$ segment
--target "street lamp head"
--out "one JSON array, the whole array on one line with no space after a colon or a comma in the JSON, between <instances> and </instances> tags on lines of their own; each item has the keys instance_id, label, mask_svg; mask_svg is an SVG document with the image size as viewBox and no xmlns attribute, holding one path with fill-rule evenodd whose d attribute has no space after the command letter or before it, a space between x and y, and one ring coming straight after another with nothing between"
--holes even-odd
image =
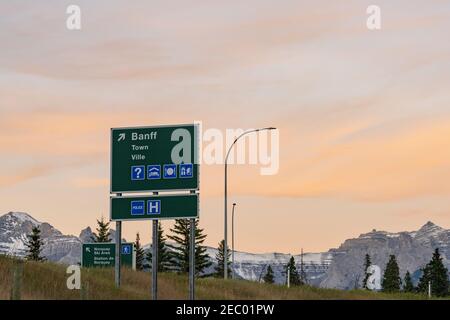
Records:
<instances>
[{"instance_id":1,"label":"street lamp head","mask_svg":"<svg viewBox=\"0 0 450 320\"><path fill-rule=\"evenodd\" d=\"M233 203L233 206L236 206L236 203Z\"/></svg>"}]
</instances>

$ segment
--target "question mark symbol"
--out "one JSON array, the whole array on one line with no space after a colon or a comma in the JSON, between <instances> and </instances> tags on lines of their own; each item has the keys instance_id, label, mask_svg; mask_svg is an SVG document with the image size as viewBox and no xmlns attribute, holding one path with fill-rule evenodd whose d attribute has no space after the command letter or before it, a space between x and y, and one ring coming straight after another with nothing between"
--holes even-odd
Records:
<instances>
[{"instance_id":1,"label":"question mark symbol","mask_svg":"<svg viewBox=\"0 0 450 320\"><path fill-rule=\"evenodd\" d=\"M142 172L142 168L138 167L134 169L136 170L135 171L137 174L137 179L139 179Z\"/></svg>"}]
</instances>

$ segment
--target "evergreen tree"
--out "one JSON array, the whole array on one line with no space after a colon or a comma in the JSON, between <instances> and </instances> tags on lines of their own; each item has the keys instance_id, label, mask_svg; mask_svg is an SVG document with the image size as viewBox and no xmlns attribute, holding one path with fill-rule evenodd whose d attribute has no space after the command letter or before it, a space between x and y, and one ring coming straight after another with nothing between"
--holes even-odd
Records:
<instances>
[{"instance_id":1,"label":"evergreen tree","mask_svg":"<svg viewBox=\"0 0 450 320\"><path fill-rule=\"evenodd\" d=\"M293 256L292 255L287 265L286 269L289 270L290 284L291 285L296 286L304 284L302 283L298 272L295 264L295 260Z\"/></svg>"},{"instance_id":2,"label":"evergreen tree","mask_svg":"<svg viewBox=\"0 0 450 320\"><path fill-rule=\"evenodd\" d=\"M164 235L164 233L161 222L158 222L158 272L166 272L170 270L171 266L173 263L172 259L173 259L171 254L168 249L168 245L166 245L166 238ZM146 257L148 262L150 263L149 267L151 268L152 256L152 252L151 248L148 252L147 257Z\"/></svg>"},{"instance_id":3,"label":"evergreen tree","mask_svg":"<svg viewBox=\"0 0 450 320\"><path fill-rule=\"evenodd\" d=\"M364 272L364 277L362 285L363 289L369 289L367 285L368 284L368 280L371 274L367 272L369 271L368 270L371 265L371 259L369 254L367 254L365 255Z\"/></svg>"},{"instance_id":4,"label":"evergreen tree","mask_svg":"<svg viewBox=\"0 0 450 320\"><path fill-rule=\"evenodd\" d=\"M143 270L145 266L144 263L144 250L141 245L140 240L140 238L139 231L136 235L135 247L136 253L136 270Z\"/></svg>"},{"instance_id":5,"label":"evergreen tree","mask_svg":"<svg viewBox=\"0 0 450 320\"><path fill-rule=\"evenodd\" d=\"M388 262L386 266L382 281L382 290L385 292L396 292L400 291L401 284L401 280L399 272L399 268L397 263L396 260L395 255L390 255L389 261Z\"/></svg>"},{"instance_id":6,"label":"evergreen tree","mask_svg":"<svg viewBox=\"0 0 450 320\"><path fill-rule=\"evenodd\" d=\"M410 271L407 271L404 278L403 283L403 291L406 292L414 292L415 289L413 284L411 276L409 272Z\"/></svg>"},{"instance_id":7,"label":"evergreen tree","mask_svg":"<svg viewBox=\"0 0 450 320\"><path fill-rule=\"evenodd\" d=\"M98 227L96 229L97 233L93 233L93 238L91 239L95 242L100 243L111 242L110 235L110 229L109 224L111 223L104 221L104 217L102 215L101 220L97 220Z\"/></svg>"},{"instance_id":8,"label":"evergreen tree","mask_svg":"<svg viewBox=\"0 0 450 320\"><path fill-rule=\"evenodd\" d=\"M167 245L173 250L172 254L173 258L172 260L171 269L180 272L189 272L189 247L190 225L190 221L186 219L177 219L172 229L169 230L174 234L167 237L173 241L178 245Z\"/></svg>"},{"instance_id":9,"label":"evergreen tree","mask_svg":"<svg viewBox=\"0 0 450 320\"><path fill-rule=\"evenodd\" d=\"M32 233L28 235L27 234L28 240L26 244L25 244L28 249L28 253L26 257L27 260L38 261L43 261L46 259L42 257L41 258L41 253L43 245L43 241L41 240L41 236L40 234L41 232L38 226L36 226L32 228Z\"/></svg>"},{"instance_id":10,"label":"evergreen tree","mask_svg":"<svg viewBox=\"0 0 450 320\"><path fill-rule=\"evenodd\" d=\"M449 294L449 284L448 271L445 267L442 261L438 248L436 248L431 260L422 270L423 274L419 281L418 287L418 291L424 293L428 292L428 283L431 282L431 291L432 295L436 296L441 297L445 296Z\"/></svg>"},{"instance_id":11,"label":"evergreen tree","mask_svg":"<svg viewBox=\"0 0 450 320\"><path fill-rule=\"evenodd\" d=\"M429 284L431 281L431 269L428 263L424 268L421 269L422 273L422 275L419 280L417 288L417 291L423 293L427 293Z\"/></svg>"},{"instance_id":12,"label":"evergreen tree","mask_svg":"<svg viewBox=\"0 0 450 320\"><path fill-rule=\"evenodd\" d=\"M177 271L183 273L187 273L189 270L189 250L190 228L190 221L187 219L176 219L173 229L170 229L173 234L168 236L168 238L174 241L177 245L167 245L173 249L173 259L171 260L172 268ZM198 227L198 220L195 220L195 272L198 276L205 268L209 267L212 263L206 251L206 247L202 246L202 245L205 240L206 236L203 232L203 230Z\"/></svg>"},{"instance_id":13,"label":"evergreen tree","mask_svg":"<svg viewBox=\"0 0 450 320\"><path fill-rule=\"evenodd\" d=\"M223 278L224 276L224 260L225 262L224 255L224 251L225 247L224 244L224 240L220 240L218 248L218 251L216 255L217 265L215 268L215 276ZM228 274L231 274L230 262L231 252L227 246L227 252L228 270Z\"/></svg>"},{"instance_id":14,"label":"evergreen tree","mask_svg":"<svg viewBox=\"0 0 450 320\"><path fill-rule=\"evenodd\" d=\"M269 265L267 269L267 271L264 277L263 278L264 282L267 283L274 283L274 274L272 269L270 265Z\"/></svg>"}]
</instances>

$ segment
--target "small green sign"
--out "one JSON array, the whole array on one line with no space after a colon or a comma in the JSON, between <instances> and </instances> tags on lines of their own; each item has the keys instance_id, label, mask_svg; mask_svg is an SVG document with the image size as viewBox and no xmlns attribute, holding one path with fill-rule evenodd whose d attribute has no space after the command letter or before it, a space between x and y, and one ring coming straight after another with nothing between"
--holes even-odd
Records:
<instances>
[{"instance_id":1,"label":"small green sign","mask_svg":"<svg viewBox=\"0 0 450 320\"><path fill-rule=\"evenodd\" d=\"M193 218L198 218L199 202L198 194L194 194L178 195L151 196L121 197L112 197L110 205L111 220L151 220L170 219Z\"/></svg>"},{"instance_id":2,"label":"small green sign","mask_svg":"<svg viewBox=\"0 0 450 320\"><path fill-rule=\"evenodd\" d=\"M115 243L86 243L82 245L82 262L81 260L82 267L114 267L115 263L115 250L116 246ZM135 256L133 243L121 243L121 265L130 267L134 269L135 267Z\"/></svg>"},{"instance_id":3,"label":"small green sign","mask_svg":"<svg viewBox=\"0 0 450 320\"><path fill-rule=\"evenodd\" d=\"M117 128L111 129L111 193L141 192L150 191L179 190L198 190L199 185L198 178L199 171L197 145L198 126L194 124L181 125L125 128Z\"/></svg>"}]
</instances>

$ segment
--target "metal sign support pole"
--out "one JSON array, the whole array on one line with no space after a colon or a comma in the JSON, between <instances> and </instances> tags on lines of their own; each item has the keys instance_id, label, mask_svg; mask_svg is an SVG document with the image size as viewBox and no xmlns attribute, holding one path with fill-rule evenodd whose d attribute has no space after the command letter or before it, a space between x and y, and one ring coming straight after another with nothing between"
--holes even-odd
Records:
<instances>
[{"instance_id":1,"label":"metal sign support pole","mask_svg":"<svg viewBox=\"0 0 450 320\"><path fill-rule=\"evenodd\" d=\"M290 285L290 266L288 266L287 275L287 286L289 289Z\"/></svg>"},{"instance_id":2,"label":"metal sign support pole","mask_svg":"<svg viewBox=\"0 0 450 320\"><path fill-rule=\"evenodd\" d=\"M190 219L190 245L189 266L190 264L189 271L189 299L191 300L195 300L195 246L195 219Z\"/></svg>"},{"instance_id":3,"label":"metal sign support pole","mask_svg":"<svg viewBox=\"0 0 450 320\"><path fill-rule=\"evenodd\" d=\"M152 234L153 238L152 243L152 298L153 300L157 300L157 284L158 262L158 220L154 220L152 221L153 227Z\"/></svg>"},{"instance_id":4,"label":"metal sign support pole","mask_svg":"<svg viewBox=\"0 0 450 320\"><path fill-rule=\"evenodd\" d=\"M120 287L121 277L121 257L120 253L121 245L121 221L116 221L116 235L115 244L116 242L115 251L115 284L118 289Z\"/></svg>"},{"instance_id":5,"label":"metal sign support pole","mask_svg":"<svg viewBox=\"0 0 450 320\"><path fill-rule=\"evenodd\" d=\"M225 175L224 188L224 258L224 279L226 280L228 277L228 258L227 260L228 254L228 241L227 210L228 193L227 188L227 159L225 159L225 172L224 177Z\"/></svg>"}]
</instances>

